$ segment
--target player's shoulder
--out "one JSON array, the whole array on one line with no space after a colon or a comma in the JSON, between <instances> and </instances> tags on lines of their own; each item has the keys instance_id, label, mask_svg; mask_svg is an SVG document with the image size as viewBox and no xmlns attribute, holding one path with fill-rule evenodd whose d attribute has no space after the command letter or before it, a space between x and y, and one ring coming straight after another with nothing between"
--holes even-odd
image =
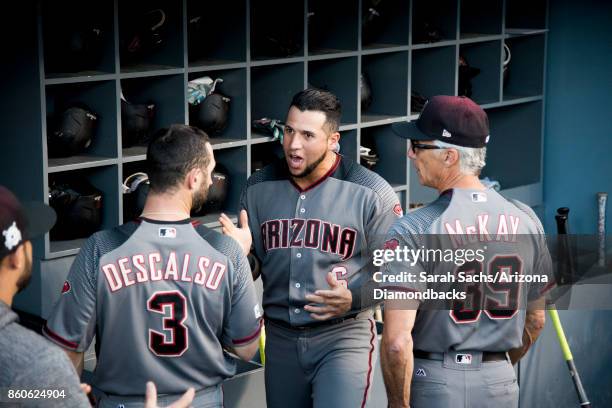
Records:
<instances>
[{"instance_id":1,"label":"player's shoulder","mask_svg":"<svg viewBox=\"0 0 612 408\"><path fill-rule=\"evenodd\" d=\"M334 173L334 177L367 189L371 191L384 200L392 198L396 202L397 198L393 189L387 181L381 176L373 171L366 168L360 164L344 156L343 156L340 164L338 170Z\"/></svg>"},{"instance_id":2,"label":"player's shoulder","mask_svg":"<svg viewBox=\"0 0 612 408\"><path fill-rule=\"evenodd\" d=\"M246 185L247 189L261 183L266 182L279 181L287 179L287 172L284 160L279 158L275 160L261 169L252 174L248 179Z\"/></svg>"},{"instance_id":3,"label":"player's shoulder","mask_svg":"<svg viewBox=\"0 0 612 408\"><path fill-rule=\"evenodd\" d=\"M103 230L96 232L89 237L81 248L87 251L94 251L101 256L112 251L125 243L137 229L140 223L136 220L122 224L113 228Z\"/></svg>"},{"instance_id":4,"label":"player's shoulder","mask_svg":"<svg viewBox=\"0 0 612 408\"><path fill-rule=\"evenodd\" d=\"M56 362L61 360L65 355L63 351L43 337L22 326L15 321L2 329L0 343L2 351L0 351L0 365L4 365L2 361L8 363L6 367L10 366L14 373L26 374L34 366L39 372L44 371L50 373L57 369Z\"/></svg>"},{"instance_id":5,"label":"player's shoulder","mask_svg":"<svg viewBox=\"0 0 612 408\"><path fill-rule=\"evenodd\" d=\"M524 203L516 199L509 198L505 198L509 203L520 210L523 214L527 216L527 219L532 222L538 234L544 234L544 230L541 222L539 218L535 212L531 207Z\"/></svg>"},{"instance_id":6,"label":"player's shoulder","mask_svg":"<svg viewBox=\"0 0 612 408\"><path fill-rule=\"evenodd\" d=\"M242 249L237 241L230 237L201 224L194 226L194 227L198 233L212 248L231 261L235 266L239 263L243 256Z\"/></svg>"},{"instance_id":7,"label":"player's shoulder","mask_svg":"<svg viewBox=\"0 0 612 408\"><path fill-rule=\"evenodd\" d=\"M402 234L415 234L436 233L430 230L442 216L449 207L452 201L453 194L452 189L444 192L434 201L422 207L409 211L402 217L395 221L391 229L392 232Z\"/></svg>"}]
</instances>

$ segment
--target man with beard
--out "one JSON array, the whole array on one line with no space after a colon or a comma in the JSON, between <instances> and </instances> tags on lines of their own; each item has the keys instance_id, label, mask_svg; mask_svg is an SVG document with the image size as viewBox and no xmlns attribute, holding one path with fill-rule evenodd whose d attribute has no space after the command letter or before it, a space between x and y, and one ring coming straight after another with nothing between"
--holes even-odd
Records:
<instances>
[{"instance_id":1,"label":"man with beard","mask_svg":"<svg viewBox=\"0 0 612 408\"><path fill-rule=\"evenodd\" d=\"M159 401L162 406L175 400L189 387L196 388L193 406L222 407L221 382L235 373L235 360L223 350L230 349L243 359L249 360L257 350L261 316L248 263L239 245L232 239L209 229L190 219L190 210L199 208L205 201L215 163L212 148L205 133L195 127L173 124L169 129L162 129L148 146L146 162L150 188L141 218L91 236L82 247L63 286L62 294L44 329L44 334L66 350L76 367L80 369L83 355L96 335L97 366L94 375L93 386L100 391L100 407L143 406L145 382L152 379L163 396Z\"/></svg>"},{"instance_id":2,"label":"man with beard","mask_svg":"<svg viewBox=\"0 0 612 408\"><path fill-rule=\"evenodd\" d=\"M79 386L79 380L70 362L64 353L42 337L18 324L18 317L11 309L13 297L28 285L32 271L32 248L31 239L48 231L55 223L55 214L51 208L41 203L27 207L21 205L17 199L9 190L0 186L0 273L0 368L0 406L4 403L17 403L21 406L32 406L39 404L41 400L27 400L15 397L15 391L42 390L58 390L57 398L45 400L47 404L59 407L83 407L89 404L86 396ZM58 394L63 392L63 398Z\"/></svg>"},{"instance_id":3,"label":"man with beard","mask_svg":"<svg viewBox=\"0 0 612 408\"><path fill-rule=\"evenodd\" d=\"M367 288L373 276L372 252L381 247L388 228L403 213L398 198L387 182L379 176L335 152L339 137L341 107L338 98L329 92L316 89L305 89L294 96L287 115L283 141L285 158L266 167L250 177L242 197L241 228L236 228L227 217L222 217L224 232L237 238L248 253L251 243L251 231L254 245L252 253L258 258L264 287L263 300L267 333L265 382L268 407L363 407L367 399L376 357L375 325L372 316L372 290Z\"/></svg>"}]
</instances>

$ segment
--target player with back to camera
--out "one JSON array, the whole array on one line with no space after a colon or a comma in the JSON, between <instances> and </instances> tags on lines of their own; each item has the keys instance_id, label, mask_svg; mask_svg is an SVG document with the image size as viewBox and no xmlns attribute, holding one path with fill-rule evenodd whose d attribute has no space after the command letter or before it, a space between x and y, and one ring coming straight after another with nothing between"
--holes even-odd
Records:
<instances>
[{"instance_id":1,"label":"player with back to camera","mask_svg":"<svg viewBox=\"0 0 612 408\"><path fill-rule=\"evenodd\" d=\"M248 263L239 245L232 239L209 229L190 219L190 210L199 208L205 201L215 163L212 148L205 133L196 128L183 125L173 125L158 133L148 146L146 164L150 182L150 189L141 218L118 227L96 233L85 242L72 266L59 301L55 306L44 330L46 336L64 348L78 368L95 334L97 357L93 385L101 394L100 407L144 406L143 391L148 380L154 381L160 394L160 405L175 401L189 386L196 389L193 406L222 407L222 381L235 373L235 361L223 349L229 348L244 360L249 360L257 350L261 316Z\"/></svg>"},{"instance_id":2,"label":"player with back to camera","mask_svg":"<svg viewBox=\"0 0 612 408\"><path fill-rule=\"evenodd\" d=\"M428 308L417 300L386 300L381 356L384 377L390 407L518 407L518 389L513 364L523 356L539 335L544 325L544 293L551 287L545 283L524 287L517 283L501 284L500 280L485 284L467 284L463 288L469 296L465 301L458 300L447 310ZM445 242L470 243L484 241L483 263L476 259L455 267L455 273L476 274L550 274L550 255L545 244L541 223L533 211L523 203L505 198L495 191L484 187L478 177L485 164L486 147L489 140L489 125L486 113L470 99L464 97L434 96L426 105L416 122L393 124L394 133L410 140L409 156L422 185L437 189L441 195L429 205L406 214L392 226L384 247L390 249L407 247L416 250L426 237L449 237ZM448 272L449 263L420 258L414 266L404 262L390 262L385 265L384 274L398 276L404 271L418 275L424 270L429 276ZM418 278L413 282L391 283L396 292L426 292L429 286Z\"/></svg>"},{"instance_id":3,"label":"player with back to camera","mask_svg":"<svg viewBox=\"0 0 612 408\"><path fill-rule=\"evenodd\" d=\"M235 227L227 217L222 216L224 231L241 241L246 252L250 250L252 233L253 253L259 261L264 290L263 299L267 335L265 375L267 406L271 408L292 406L297 408L318 407L363 407L367 401L377 354L375 325L372 316L373 301L365 288L373 276L372 252L381 246L388 228L401 214L401 207L394 191L382 177L334 151L339 140L341 109L339 99L328 91L307 89L296 94L291 102L286 119L283 142L284 157L251 176L242 195L241 228Z\"/></svg>"},{"instance_id":4,"label":"player with back to camera","mask_svg":"<svg viewBox=\"0 0 612 408\"><path fill-rule=\"evenodd\" d=\"M56 218L54 211L43 203L27 203L22 205L14 194L4 187L0 185L0 231L2 231L0 249L0 366L4 368L0 373L0 402L16 403L23 407L50 405L57 407L83 407L90 406L86 394L91 397L91 386L79 383L79 379L73 366L66 355L61 349L42 337L19 325L17 316L11 309L14 296L26 288L31 280L33 259L31 239L48 231L54 225ZM155 386L152 382L147 382L145 408L157 408L157 396ZM184 395L168 408L185 408L193 401L194 389L189 389ZM38 393L38 398L25 399L23 395Z\"/></svg>"}]
</instances>

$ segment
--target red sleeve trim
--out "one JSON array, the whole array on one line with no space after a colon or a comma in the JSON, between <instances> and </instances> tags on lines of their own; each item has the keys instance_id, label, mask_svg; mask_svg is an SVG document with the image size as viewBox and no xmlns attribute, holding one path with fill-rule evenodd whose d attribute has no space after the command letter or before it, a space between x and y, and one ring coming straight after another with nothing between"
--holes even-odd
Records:
<instances>
[{"instance_id":1,"label":"red sleeve trim","mask_svg":"<svg viewBox=\"0 0 612 408\"><path fill-rule=\"evenodd\" d=\"M540 295L544 295L545 294L557 286L556 283L555 279L553 278L545 287L540 290Z\"/></svg>"},{"instance_id":2,"label":"red sleeve trim","mask_svg":"<svg viewBox=\"0 0 612 408\"><path fill-rule=\"evenodd\" d=\"M78 348L78 344L74 342L69 341L60 336L57 333L53 332L46 324L43 328L43 333L51 339L59 343L63 346L67 348L74 349L76 350Z\"/></svg>"},{"instance_id":3,"label":"red sleeve trim","mask_svg":"<svg viewBox=\"0 0 612 408\"><path fill-rule=\"evenodd\" d=\"M252 334L247 337L235 340L232 340L233 344L237 345L250 343L252 341L258 337L259 337L263 321L264 320L260 319L258 324L258 328Z\"/></svg>"}]
</instances>

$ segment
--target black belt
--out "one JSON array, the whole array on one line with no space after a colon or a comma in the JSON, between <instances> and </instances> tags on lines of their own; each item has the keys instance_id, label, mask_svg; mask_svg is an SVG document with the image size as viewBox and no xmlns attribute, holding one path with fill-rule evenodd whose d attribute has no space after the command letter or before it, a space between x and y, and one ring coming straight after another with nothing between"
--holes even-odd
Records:
<instances>
[{"instance_id":1,"label":"black belt","mask_svg":"<svg viewBox=\"0 0 612 408\"><path fill-rule=\"evenodd\" d=\"M420 350L414 350L413 354L415 358L442 361L444 360L444 353L434 352L428 352ZM484 351L486 352L482 352L482 361L484 362L508 360L506 352L488 352ZM465 354L469 354L470 352L466 350Z\"/></svg>"},{"instance_id":2,"label":"black belt","mask_svg":"<svg viewBox=\"0 0 612 408\"><path fill-rule=\"evenodd\" d=\"M363 313L369 313L367 312L359 312L361 313L356 313L337 318L327 320L323 321L318 321L301 326L294 326L282 320L279 320L266 317L264 320L278 326L288 329L292 330L303 331L336 325L340 323L344 322L348 320L353 320L360 316Z\"/></svg>"}]
</instances>

